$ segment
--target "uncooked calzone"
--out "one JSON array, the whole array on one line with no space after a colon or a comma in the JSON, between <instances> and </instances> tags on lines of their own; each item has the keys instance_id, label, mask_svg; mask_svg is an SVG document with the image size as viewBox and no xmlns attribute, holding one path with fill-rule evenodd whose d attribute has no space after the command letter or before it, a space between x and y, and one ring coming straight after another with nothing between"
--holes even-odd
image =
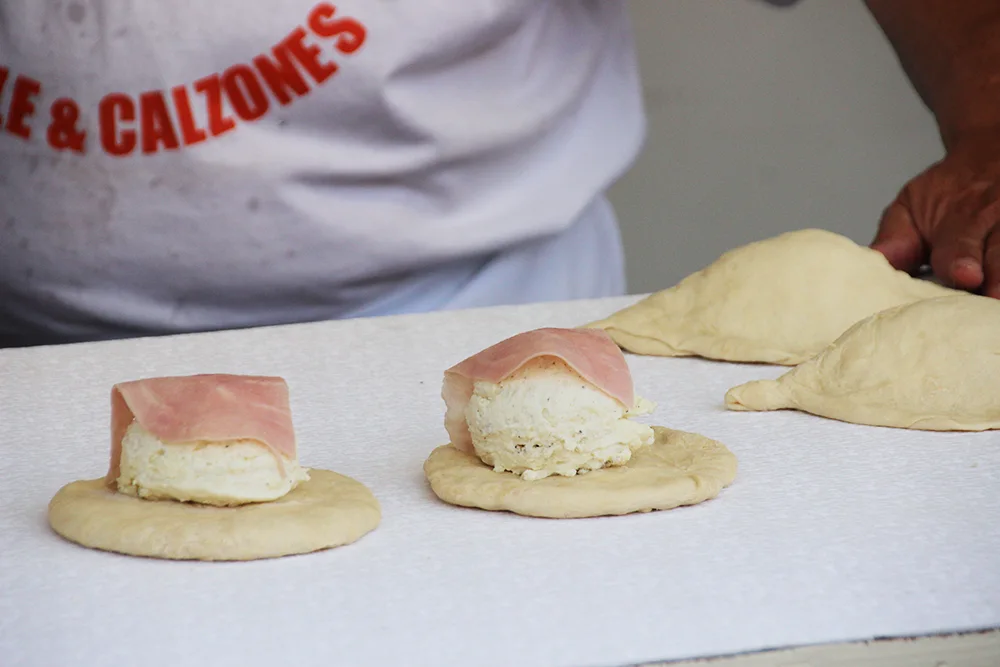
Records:
<instances>
[{"instance_id":1,"label":"uncooked calzone","mask_svg":"<svg viewBox=\"0 0 1000 667\"><path fill-rule=\"evenodd\" d=\"M879 252L857 244L846 237L824 230L805 228L728 251L710 265L670 287L587 327L605 329L622 348L637 354L660 356L697 356L728 361L796 365L815 355L857 321L887 308L958 292L896 271Z\"/></svg>"},{"instance_id":2,"label":"uncooked calzone","mask_svg":"<svg viewBox=\"0 0 1000 667\"><path fill-rule=\"evenodd\" d=\"M733 410L756 411L796 409L832 419L866 425L937 431L982 431L1000 428L1000 301L975 295L960 295L921 301L880 312L854 325L823 352L774 380L755 381L733 388L725 395L726 406Z\"/></svg>"}]
</instances>

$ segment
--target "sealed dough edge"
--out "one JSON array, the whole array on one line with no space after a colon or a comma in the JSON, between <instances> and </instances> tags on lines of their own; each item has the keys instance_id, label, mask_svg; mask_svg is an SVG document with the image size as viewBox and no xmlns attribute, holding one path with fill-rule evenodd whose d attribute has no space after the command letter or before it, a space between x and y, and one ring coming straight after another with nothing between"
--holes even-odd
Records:
<instances>
[{"instance_id":1,"label":"sealed dough edge","mask_svg":"<svg viewBox=\"0 0 1000 667\"><path fill-rule=\"evenodd\" d=\"M729 389L725 395L725 404L728 409L734 411L770 411L790 409L798 409L799 407L793 399L784 389L782 383L776 380L759 380L747 382Z\"/></svg>"},{"instance_id":2,"label":"sealed dough edge","mask_svg":"<svg viewBox=\"0 0 1000 667\"><path fill-rule=\"evenodd\" d=\"M618 346L627 352L638 355L673 358L700 358L712 361L752 365L794 366L810 358L812 352L791 351L761 345L759 341L733 336L720 337L706 334L691 335L675 342L626 330L627 322L619 321L625 312L640 305L640 302L607 318L586 324L582 328L604 330ZM670 288L662 293L676 289Z\"/></svg>"},{"instance_id":3,"label":"sealed dough edge","mask_svg":"<svg viewBox=\"0 0 1000 667\"><path fill-rule=\"evenodd\" d=\"M682 279L677 285L652 293L582 328L604 329L622 349L640 355L670 357L697 357L731 363L797 366L818 353L854 323L882 309L925 299L962 294L956 290L895 270L879 251L858 244L846 236L822 229L809 228L790 231L728 250L708 265ZM803 283L802 276L813 276Z\"/></svg>"},{"instance_id":4,"label":"sealed dough edge","mask_svg":"<svg viewBox=\"0 0 1000 667\"><path fill-rule=\"evenodd\" d=\"M768 411L794 409L821 417L860 425L930 431L977 432L1000 429L1000 301L977 295L963 294L914 302L881 311L855 324L825 350L774 380L750 381L727 390L725 406L733 411Z\"/></svg>"},{"instance_id":5,"label":"sealed dough edge","mask_svg":"<svg viewBox=\"0 0 1000 667\"><path fill-rule=\"evenodd\" d=\"M655 440L653 444L638 449L626 465L597 470L573 477L555 476L533 481L526 481L510 473L497 473L473 454L460 451L450 444L436 448L425 461L424 472L434 494L443 501L453 505L491 511L505 511L532 517L562 519L625 515L698 504L716 497L736 479L738 464L735 455L722 443L697 434L654 426Z\"/></svg>"},{"instance_id":6,"label":"sealed dough edge","mask_svg":"<svg viewBox=\"0 0 1000 667\"><path fill-rule=\"evenodd\" d=\"M89 548L134 556L173 560L244 561L310 553L353 543L376 528L381 520L381 507L368 487L353 479L330 471L308 468L310 478L278 500L233 507L217 507L170 501L150 501L119 493L109 488L104 478L73 482L62 487L49 502L48 520L52 529L64 539Z\"/></svg>"},{"instance_id":7,"label":"sealed dough edge","mask_svg":"<svg viewBox=\"0 0 1000 667\"><path fill-rule=\"evenodd\" d=\"M830 397L798 387L799 396L792 396L781 383L775 380L761 380L748 382L730 389L725 396L726 407L732 411L759 412L793 410L836 421L866 426L945 432L978 432L1000 429L1000 421L966 422L940 415L918 415L909 410L894 409L883 405L865 405L847 398Z\"/></svg>"},{"instance_id":8,"label":"sealed dough edge","mask_svg":"<svg viewBox=\"0 0 1000 667\"><path fill-rule=\"evenodd\" d=\"M579 328L604 330L620 348L626 351L640 355L671 357L684 357L695 356L694 353L681 348L662 338L630 330L631 319L638 313L642 312L644 308L648 308L666 293L676 291L677 285L646 296L631 305L621 309L604 318L581 325Z\"/></svg>"}]
</instances>

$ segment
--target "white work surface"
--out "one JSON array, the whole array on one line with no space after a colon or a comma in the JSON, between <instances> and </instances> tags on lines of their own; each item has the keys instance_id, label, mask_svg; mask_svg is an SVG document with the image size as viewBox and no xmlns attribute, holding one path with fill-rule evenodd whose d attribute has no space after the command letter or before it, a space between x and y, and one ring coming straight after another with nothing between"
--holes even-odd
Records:
<instances>
[{"instance_id":1,"label":"white work surface","mask_svg":"<svg viewBox=\"0 0 1000 667\"><path fill-rule=\"evenodd\" d=\"M726 412L721 401L727 388L750 379L777 377L781 368L628 356L639 393L659 403L651 422L706 435L726 443L741 462L738 478L719 498L696 507L624 517L559 521L457 508L436 500L423 479L422 461L445 437L440 382L445 367L507 336L539 326L575 326L605 315L631 301L623 299L304 325L247 331L0 352L0 666L9 667L140 664L144 667L372 665L602 667L886 636L912 636L1000 626L1000 433L941 434L861 427L791 412L758 414ZM46 504L62 484L102 476L107 465L109 392L113 383L142 377L209 372L276 374L288 379L303 464L338 471L366 483L383 504L383 524L355 545L310 555L240 564L172 562L132 558L80 548L57 537L46 525Z\"/></svg>"}]
</instances>

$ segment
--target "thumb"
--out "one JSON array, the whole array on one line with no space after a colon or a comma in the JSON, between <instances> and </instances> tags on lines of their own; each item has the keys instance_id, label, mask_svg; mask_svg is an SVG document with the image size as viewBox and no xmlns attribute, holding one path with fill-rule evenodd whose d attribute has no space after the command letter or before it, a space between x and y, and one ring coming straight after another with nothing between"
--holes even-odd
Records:
<instances>
[{"instance_id":1,"label":"thumb","mask_svg":"<svg viewBox=\"0 0 1000 667\"><path fill-rule=\"evenodd\" d=\"M893 267L913 274L919 270L927 258L928 248L915 224L908 208L901 200L897 199L884 211L875 237L870 247L882 253Z\"/></svg>"}]
</instances>

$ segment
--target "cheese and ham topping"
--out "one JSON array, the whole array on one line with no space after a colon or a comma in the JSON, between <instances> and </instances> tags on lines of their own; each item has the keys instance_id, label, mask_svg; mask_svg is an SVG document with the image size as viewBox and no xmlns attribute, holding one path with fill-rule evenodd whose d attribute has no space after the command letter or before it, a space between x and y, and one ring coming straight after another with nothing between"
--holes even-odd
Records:
<instances>
[{"instance_id":1,"label":"cheese and ham topping","mask_svg":"<svg viewBox=\"0 0 1000 667\"><path fill-rule=\"evenodd\" d=\"M446 371L441 395L446 403L445 427L455 448L472 453L499 472L509 471L531 481L554 475L572 476L586 471L626 464L635 450L652 443L654 436L651 427L631 421L627 418L651 412L656 406L634 394L632 377L623 354L607 333L601 330L545 328L518 334L464 360Z\"/></svg>"},{"instance_id":2,"label":"cheese and ham topping","mask_svg":"<svg viewBox=\"0 0 1000 667\"><path fill-rule=\"evenodd\" d=\"M122 493L152 500L166 499L222 506L271 501L283 496L309 477L305 469L299 466L287 385L282 378L215 374L144 379L115 385L111 394L111 414L112 448L107 483Z\"/></svg>"}]
</instances>

